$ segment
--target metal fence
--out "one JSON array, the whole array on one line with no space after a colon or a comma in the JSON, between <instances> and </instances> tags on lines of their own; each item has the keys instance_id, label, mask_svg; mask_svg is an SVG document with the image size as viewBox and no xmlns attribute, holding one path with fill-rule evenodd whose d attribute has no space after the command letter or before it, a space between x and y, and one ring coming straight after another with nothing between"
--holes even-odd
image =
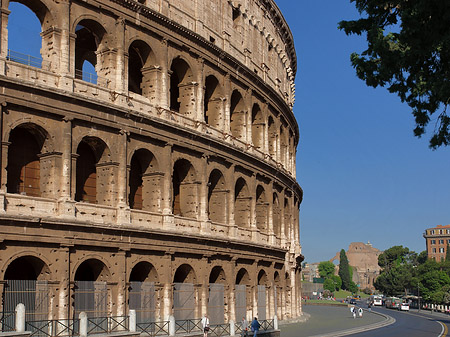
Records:
<instances>
[{"instance_id":1,"label":"metal fence","mask_svg":"<svg viewBox=\"0 0 450 337\"><path fill-rule=\"evenodd\" d=\"M15 313L14 311L10 312L5 311L1 313L0 314L0 331L3 332L14 331L15 329Z\"/></svg>"},{"instance_id":2,"label":"metal fence","mask_svg":"<svg viewBox=\"0 0 450 337\"><path fill-rule=\"evenodd\" d=\"M210 321L215 323L220 324L224 323L224 306L225 308L224 301L224 284L213 284L213 283L209 285L208 311Z\"/></svg>"},{"instance_id":3,"label":"metal fence","mask_svg":"<svg viewBox=\"0 0 450 337\"><path fill-rule=\"evenodd\" d=\"M136 320L138 323L149 322L154 322L156 313L156 293L155 286L153 282L134 282L134 281L130 283L129 294L129 308L136 311Z\"/></svg>"},{"instance_id":4,"label":"metal fence","mask_svg":"<svg viewBox=\"0 0 450 337\"><path fill-rule=\"evenodd\" d=\"M247 294L246 285L235 285L235 306L236 320L240 321L243 317L247 317L247 303L246 298Z\"/></svg>"},{"instance_id":5,"label":"metal fence","mask_svg":"<svg viewBox=\"0 0 450 337\"><path fill-rule=\"evenodd\" d=\"M257 288L257 308L258 316L261 320L265 320L267 318L266 315L266 289L265 285L258 285Z\"/></svg>"},{"instance_id":6,"label":"metal fence","mask_svg":"<svg viewBox=\"0 0 450 337\"><path fill-rule=\"evenodd\" d=\"M193 317L195 317L195 294L194 285L189 283L175 283L173 290L173 308L175 320L185 320L189 321Z\"/></svg>"},{"instance_id":7,"label":"metal fence","mask_svg":"<svg viewBox=\"0 0 450 337\"><path fill-rule=\"evenodd\" d=\"M74 320L59 320L37 321L26 321L25 330L31 332L30 336L37 337L56 337L71 336L78 335L79 327L79 319Z\"/></svg>"},{"instance_id":8,"label":"metal fence","mask_svg":"<svg viewBox=\"0 0 450 337\"><path fill-rule=\"evenodd\" d=\"M74 318L78 318L78 317L81 312L85 312L87 314L88 318L92 318L96 317L103 318L107 316L107 295L108 295L106 282L82 281L76 281L74 289L75 295L75 299L74 304L75 308L74 313Z\"/></svg>"},{"instance_id":9,"label":"metal fence","mask_svg":"<svg viewBox=\"0 0 450 337\"><path fill-rule=\"evenodd\" d=\"M42 58L36 57L30 55L24 54L17 52L8 49L7 54L7 60L34 67L38 68L42 68L43 64L43 62Z\"/></svg>"},{"instance_id":10,"label":"metal fence","mask_svg":"<svg viewBox=\"0 0 450 337\"><path fill-rule=\"evenodd\" d=\"M141 331L141 334L151 336L169 335L169 321L163 321L161 322L136 323L137 331Z\"/></svg>"},{"instance_id":11,"label":"metal fence","mask_svg":"<svg viewBox=\"0 0 450 337\"><path fill-rule=\"evenodd\" d=\"M120 331L124 331L128 330L129 326L129 316L110 316L108 317L102 317L88 318L88 335L91 334L108 333Z\"/></svg>"},{"instance_id":12,"label":"metal fence","mask_svg":"<svg viewBox=\"0 0 450 337\"><path fill-rule=\"evenodd\" d=\"M184 320L175 320L175 333L189 333L203 330L201 323L201 319L186 319Z\"/></svg>"}]
</instances>

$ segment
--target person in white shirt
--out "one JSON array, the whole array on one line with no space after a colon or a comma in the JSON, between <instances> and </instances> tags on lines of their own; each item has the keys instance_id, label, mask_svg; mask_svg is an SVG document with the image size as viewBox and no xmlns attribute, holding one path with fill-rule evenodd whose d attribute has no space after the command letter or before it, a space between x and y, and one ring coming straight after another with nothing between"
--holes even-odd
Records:
<instances>
[{"instance_id":1,"label":"person in white shirt","mask_svg":"<svg viewBox=\"0 0 450 337\"><path fill-rule=\"evenodd\" d=\"M208 336L208 332L210 328L210 322L208 317L207 314L205 314L201 321L201 322L203 329L203 336L206 337Z\"/></svg>"}]
</instances>

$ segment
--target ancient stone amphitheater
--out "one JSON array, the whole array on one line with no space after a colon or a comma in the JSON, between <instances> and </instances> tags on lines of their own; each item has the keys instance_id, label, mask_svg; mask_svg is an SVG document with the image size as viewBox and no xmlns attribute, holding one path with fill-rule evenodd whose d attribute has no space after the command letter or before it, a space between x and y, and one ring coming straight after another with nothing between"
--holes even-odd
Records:
<instances>
[{"instance_id":1,"label":"ancient stone amphitheater","mask_svg":"<svg viewBox=\"0 0 450 337\"><path fill-rule=\"evenodd\" d=\"M292 34L274 0L59 0L20 0L36 15L41 25L41 59L26 58L8 48L9 1L1 1L0 98L1 165L0 178L0 286L2 313L12 312L19 302L26 304L27 320L70 320L85 311L91 317L126 316L130 308L136 310L138 321L185 320L199 318L208 312L212 323L225 323L247 317L288 319L301 315L299 216L302 191L295 177L295 156L300 133L293 112L296 59ZM89 75L82 67L91 64L96 73Z\"/></svg>"}]
</instances>

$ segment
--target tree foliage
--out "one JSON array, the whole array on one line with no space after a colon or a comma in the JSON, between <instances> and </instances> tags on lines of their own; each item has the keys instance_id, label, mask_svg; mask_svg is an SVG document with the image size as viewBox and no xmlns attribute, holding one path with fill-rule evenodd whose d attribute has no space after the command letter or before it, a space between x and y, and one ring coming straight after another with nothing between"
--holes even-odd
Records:
<instances>
[{"instance_id":1,"label":"tree foliage","mask_svg":"<svg viewBox=\"0 0 450 337\"><path fill-rule=\"evenodd\" d=\"M339 22L339 29L343 30L347 35L354 34L360 35L365 34L367 39L367 49L360 54L356 53L351 53L351 63L356 70L357 76L369 86L376 87L386 87L390 93L396 94L411 107L416 123L414 134L419 137L425 133L425 129L433 118L435 122L435 128L430 141L430 147L434 149L450 143L450 118L447 113L447 108L450 101L450 24L450 0L350 0L356 7L361 15L361 19Z\"/></svg>"},{"instance_id":2,"label":"tree foliage","mask_svg":"<svg viewBox=\"0 0 450 337\"><path fill-rule=\"evenodd\" d=\"M322 261L324 262L320 262L318 268L320 277L325 278L325 279L331 277L329 276L334 275L335 270L335 266L332 262L328 261Z\"/></svg>"},{"instance_id":3,"label":"tree foliage","mask_svg":"<svg viewBox=\"0 0 450 337\"><path fill-rule=\"evenodd\" d=\"M344 249L341 249L340 254L339 272L338 274L342 281L342 289L346 290L350 290L350 286L351 280L348 260Z\"/></svg>"}]
</instances>

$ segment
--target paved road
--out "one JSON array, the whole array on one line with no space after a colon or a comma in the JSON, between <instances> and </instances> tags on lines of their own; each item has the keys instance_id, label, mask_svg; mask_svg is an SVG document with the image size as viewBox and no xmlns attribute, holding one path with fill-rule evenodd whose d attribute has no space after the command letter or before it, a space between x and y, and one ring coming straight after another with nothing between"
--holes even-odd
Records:
<instances>
[{"instance_id":1,"label":"paved road","mask_svg":"<svg viewBox=\"0 0 450 337\"><path fill-rule=\"evenodd\" d=\"M348 307L344 306L324 306L304 305L302 310L312 316L305 322L280 326L281 333L281 337L306 337L329 334L335 332L356 328L382 322L385 321L385 318L374 313L364 313L362 318L354 319Z\"/></svg>"},{"instance_id":2,"label":"paved road","mask_svg":"<svg viewBox=\"0 0 450 337\"><path fill-rule=\"evenodd\" d=\"M395 318L396 322L390 326L362 333L359 333L354 336L369 337L380 337L378 336L389 337L405 336L412 337L431 337L446 336L450 325L450 317L447 315L438 314L436 313L432 314L422 311L419 313L416 311L404 312L383 308L376 307L375 311L385 313Z\"/></svg>"}]
</instances>

